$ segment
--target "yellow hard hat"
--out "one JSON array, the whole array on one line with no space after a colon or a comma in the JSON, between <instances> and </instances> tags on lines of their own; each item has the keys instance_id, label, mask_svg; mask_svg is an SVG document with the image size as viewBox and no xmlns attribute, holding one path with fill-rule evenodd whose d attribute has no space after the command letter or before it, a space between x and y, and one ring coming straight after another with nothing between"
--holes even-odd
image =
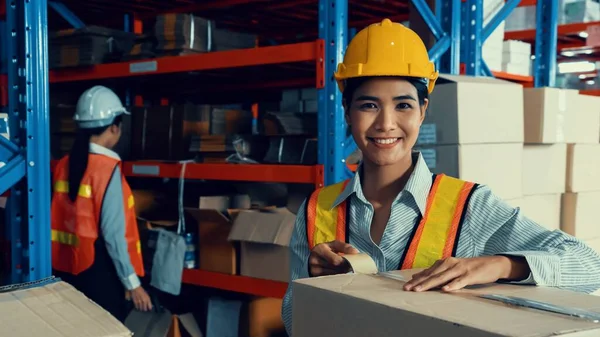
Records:
<instances>
[{"instance_id":1,"label":"yellow hard hat","mask_svg":"<svg viewBox=\"0 0 600 337\"><path fill-rule=\"evenodd\" d=\"M388 19L384 19L381 23L372 24L357 33L348 45L343 62L338 65L337 71L334 75L337 81L340 91L344 91L346 79L358 77L377 76L403 76L421 78L428 80L428 92L432 92L439 74L435 69L434 63L430 61L427 50L421 38L412 30L399 23L394 23Z\"/></svg>"}]
</instances>

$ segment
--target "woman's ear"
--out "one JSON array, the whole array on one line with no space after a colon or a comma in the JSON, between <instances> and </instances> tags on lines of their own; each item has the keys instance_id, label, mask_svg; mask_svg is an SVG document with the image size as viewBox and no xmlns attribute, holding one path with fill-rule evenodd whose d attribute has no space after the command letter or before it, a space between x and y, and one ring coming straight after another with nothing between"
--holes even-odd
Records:
<instances>
[{"instance_id":1,"label":"woman's ear","mask_svg":"<svg viewBox=\"0 0 600 337\"><path fill-rule=\"evenodd\" d=\"M350 122L349 109L348 104L347 106L345 99L344 101L343 99L342 104L344 110L344 114L345 120L348 126L350 126L351 123Z\"/></svg>"},{"instance_id":2,"label":"woman's ear","mask_svg":"<svg viewBox=\"0 0 600 337\"><path fill-rule=\"evenodd\" d=\"M427 110L428 108L429 100L426 98L425 97L423 104L421 106L421 114L420 119L421 123L423 122L426 115Z\"/></svg>"}]
</instances>

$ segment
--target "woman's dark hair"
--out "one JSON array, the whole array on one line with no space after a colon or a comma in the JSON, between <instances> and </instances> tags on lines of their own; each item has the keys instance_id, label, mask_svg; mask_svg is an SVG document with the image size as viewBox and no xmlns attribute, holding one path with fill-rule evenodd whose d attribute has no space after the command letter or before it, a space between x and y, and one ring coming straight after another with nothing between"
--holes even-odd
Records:
<instances>
[{"instance_id":1,"label":"woman's dark hair","mask_svg":"<svg viewBox=\"0 0 600 337\"><path fill-rule=\"evenodd\" d=\"M350 106L353 98L354 92L363 84L369 80L373 79L375 77L359 77L355 78L349 78L346 82L345 88L343 94L343 100L347 106ZM399 79L405 80L414 86L417 92L419 104L422 105L424 104L425 100L429 98L427 83L423 79L414 77L396 77Z\"/></svg>"},{"instance_id":2,"label":"woman's dark hair","mask_svg":"<svg viewBox=\"0 0 600 337\"><path fill-rule=\"evenodd\" d=\"M79 128L77 132L73 146L69 154L69 172L68 176L69 190L68 194L71 201L75 203L79 190L81 181L84 175L88 165L90 141L91 137L101 134L113 125L120 126L122 119L122 115L115 117L111 124L103 127L95 128Z\"/></svg>"}]
</instances>

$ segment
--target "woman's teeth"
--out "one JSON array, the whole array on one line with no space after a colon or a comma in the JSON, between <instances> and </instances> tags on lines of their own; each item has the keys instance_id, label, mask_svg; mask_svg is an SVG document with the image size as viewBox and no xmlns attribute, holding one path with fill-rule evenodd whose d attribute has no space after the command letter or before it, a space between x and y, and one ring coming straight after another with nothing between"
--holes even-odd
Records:
<instances>
[{"instance_id":1,"label":"woman's teeth","mask_svg":"<svg viewBox=\"0 0 600 337\"><path fill-rule=\"evenodd\" d=\"M373 141L380 144L391 144L396 142L400 138L390 138L380 139L374 138Z\"/></svg>"}]
</instances>

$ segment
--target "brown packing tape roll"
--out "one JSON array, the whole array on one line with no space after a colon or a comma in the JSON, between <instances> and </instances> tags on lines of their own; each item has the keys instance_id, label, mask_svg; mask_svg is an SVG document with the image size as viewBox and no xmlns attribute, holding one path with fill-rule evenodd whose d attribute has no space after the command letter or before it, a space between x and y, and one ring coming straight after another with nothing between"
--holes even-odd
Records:
<instances>
[{"instance_id":1,"label":"brown packing tape roll","mask_svg":"<svg viewBox=\"0 0 600 337\"><path fill-rule=\"evenodd\" d=\"M343 257L350 265L354 273L363 274L377 274L378 270L376 265L373 259L368 255L364 253L360 253L358 254L347 254L343 256Z\"/></svg>"}]
</instances>

